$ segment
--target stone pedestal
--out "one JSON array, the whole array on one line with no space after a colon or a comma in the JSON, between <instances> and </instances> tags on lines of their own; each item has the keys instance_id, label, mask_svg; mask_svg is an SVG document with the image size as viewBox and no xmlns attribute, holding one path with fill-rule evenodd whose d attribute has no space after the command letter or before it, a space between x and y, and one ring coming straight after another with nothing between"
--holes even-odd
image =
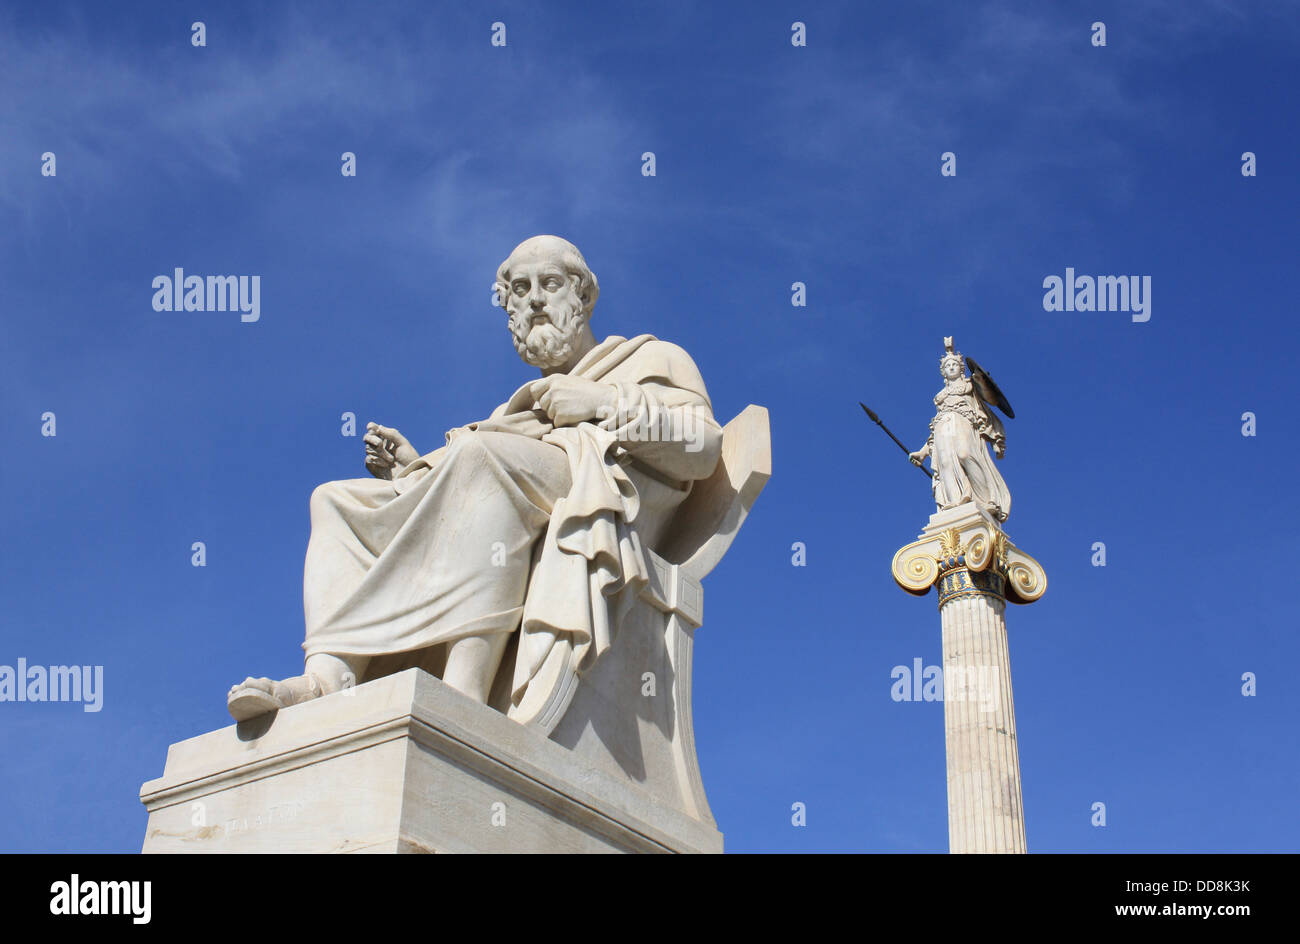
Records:
<instances>
[{"instance_id":1,"label":"stone pedestal","mask_svg":"<svg viewBox=\"0 0 1300 944\"><path fill-rule=\"evenodd\" d=\"M150 812L143 852L721 852L723 836L712 826L664 803L611 768L596 765L532 727L519 724L453 690L422 670L412 669L255 720L217 730L170 746L163 776L143 785L140 798Z\"/></svg>"},{"instance_id":2,"label":"stone pedestal","mask_svg":"<svg viewBox=\"0 0 1300 944\"><path fill-rule=\"evenodd\" d=\"M1040 598L1046 587L1046 576L1039 564L1012 544L995 520L971 503L934 514L919 540L897 551L891 568L896 581L908 592L925 596L932 585L937 587L942 630L950 851L954 853L1024 853L1026 845L1014 708L1005 619L1006 601L1026 604Z\"/></svg>"}]
</instances>

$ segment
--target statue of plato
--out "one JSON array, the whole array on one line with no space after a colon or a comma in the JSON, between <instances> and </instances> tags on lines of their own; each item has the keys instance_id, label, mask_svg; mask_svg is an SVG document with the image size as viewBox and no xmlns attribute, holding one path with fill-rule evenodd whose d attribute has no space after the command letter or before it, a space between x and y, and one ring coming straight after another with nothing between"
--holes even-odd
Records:
<instances>
[{"instance_id":1,"label":"statue of plato","mask_svg":"<svg viewBox=\"0 0 1300 944\"><path fill-rule=\"evenodd\" d=\"M722 439L701 374L684 349L649 335L596 339L590 324L599 284L575 245L556 236L536 236L519 244L497 270L496 284L515 349L542 377L522 385L484 420L451 429L442 447L424 454L395 428L368 424L365 465L373 478L327 482L314 490L310 503L311 530L304 569L305 663L303 674L280 680L249 677L228 692L228 711L239 721L308 700L411 666L433 667L448 686L509 713L559 640L567 640L585 666L608 648L615 630L609 600L627 586L648 579L643 548L654 547L695 481L709 477L718 463Z\"/></svg>"}]
</instances>

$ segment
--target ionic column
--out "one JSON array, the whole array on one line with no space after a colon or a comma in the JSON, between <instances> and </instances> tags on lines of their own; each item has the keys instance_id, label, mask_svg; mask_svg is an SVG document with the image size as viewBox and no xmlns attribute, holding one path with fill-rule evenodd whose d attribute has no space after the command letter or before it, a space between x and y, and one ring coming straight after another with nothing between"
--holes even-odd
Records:
<instances>
[{"instance_id":1,"label":"ionic column","mask_svg":"<svg viewBox=\"0 0 1300 944\"><path fill-rule=\"evenodd\" d=\"M1025 853L1026 842L1015 719L1005 617L1006 601L1025 604L1040 598L1046 587L1046 576L1039 564L1010 543L996 521L969 504L935 514L920 540L904 547L895 556L892 571L897 582L908 592L924 596L932 585L938 590L942 639L950 853Z\"/></svg>"}]
</instances>

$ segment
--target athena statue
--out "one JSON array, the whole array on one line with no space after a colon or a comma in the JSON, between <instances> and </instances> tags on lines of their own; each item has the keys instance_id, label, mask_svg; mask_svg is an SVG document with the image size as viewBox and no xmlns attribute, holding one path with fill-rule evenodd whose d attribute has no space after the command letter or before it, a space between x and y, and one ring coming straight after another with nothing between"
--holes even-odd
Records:
<instances>
[{"instance_id":1,"label":"athena statue","mask_svg":"<svg viewBox=\"0 0 1300 944\"><path fill-rule=\"evenodd\" d=\"M937 412L930 424L930 437L922 448L908 455L919 467L925 458L930 458L934 498L939 511L972 501L1001 523L1008 517L1011 501L1007 486L988 453L985 441L992 444L994 452L999 459L1005 455L1005 428L991 407L996 406L1011 419L1015 414L993 380L972 358L969 363L972 375L966 376L967 359L953 349L953 338L947 337L939 369L946 385L933 399Z\"/></svg>"}]
</instances>

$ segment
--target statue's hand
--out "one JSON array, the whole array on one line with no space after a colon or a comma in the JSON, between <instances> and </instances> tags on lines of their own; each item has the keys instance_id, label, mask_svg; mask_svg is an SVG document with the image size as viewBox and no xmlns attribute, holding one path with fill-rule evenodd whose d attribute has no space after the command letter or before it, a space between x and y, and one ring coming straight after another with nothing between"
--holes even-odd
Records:
<instances>
[{"instance_id":1,"label":"statue's hand","mask_svg":"<svg viewBox=\"0 0 1300 944\"><path fill-rule=\"evenodd\" d=\"M586 421L613 415L618 395L617 387L563 374L553 374L532 384L529 391L557 427L570 426Z\"/></svg>"},{"instance_id":2,"label":"statue's hand","mask_svg":"<svg viewBox=\"0 0 1300 944\"><path fill-rule=\"evenodd\" d=\"M911 453L909 453L909 458L914 465L922 466L924 459L928 457L929 453L928 447L923 447L922 449Z\"/></svg>"},{"instance_id":3,"label":"statue's hand","mask_svg":"<svg viewBox=\"0 0 1300 944\"><path fill-rule=\"evenodd\" d=\"M364 440L366 444L365 466L376 478L390 479L421 455L413 445L396 429L385 427L369 422Z\"/></svg>"}]
</instances>

